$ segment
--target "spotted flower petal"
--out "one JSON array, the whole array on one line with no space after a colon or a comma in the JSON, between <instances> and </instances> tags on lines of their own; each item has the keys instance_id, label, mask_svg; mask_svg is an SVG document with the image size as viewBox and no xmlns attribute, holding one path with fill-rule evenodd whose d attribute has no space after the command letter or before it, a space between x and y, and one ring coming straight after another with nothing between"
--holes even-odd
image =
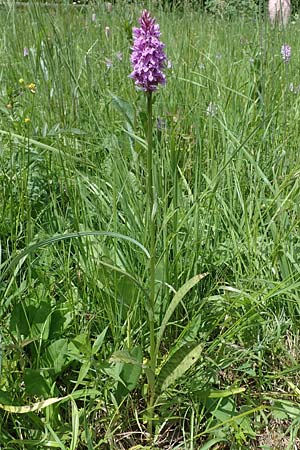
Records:
<instances>
[{"instance_id":1,"label":"spotted flower petal","mask_svg":"<svg viewBox=\"0 0 300 450\"><path fill-rule=\"evenodd\" d=\"M165 45L160 40L160 32L159 25L155 23L155 19L151 17L148 11L144 10L139 20L141 27L133 29L134 44L132 49L131 60L133 71L129 76L135 80L135 84L141 89L147 92L151 92L156 90L159 84L165 85L166 81L166 78L163 72L166 60L166 56L163 50Z\"/></svg>"}]
</instances>

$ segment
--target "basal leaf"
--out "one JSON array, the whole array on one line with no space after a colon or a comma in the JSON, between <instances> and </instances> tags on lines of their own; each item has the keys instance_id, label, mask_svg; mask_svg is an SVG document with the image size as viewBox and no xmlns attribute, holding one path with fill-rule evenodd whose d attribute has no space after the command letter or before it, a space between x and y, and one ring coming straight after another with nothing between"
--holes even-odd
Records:
<instances>
[{"instance_id":1,"label":"basal leaf","mask_svg":"<svg viewBox=\"0 0 300 450\"><path fill-rule=\"evenodd\" d=\"M85 389L81 390L78 390L69 395L63 397L59 397L49 398L45 400L34 403L30 405L14 406L16 405L9 405L5 403L0 403L0 408L8 412L13 413L24 414L43 409L53 404L60 402L64 402L69 400L90 397L94 397L100 394L98 390L92 389Z\"/></svg>"},{"instance_id":2,"label":"basal leaf","mask_svg":"<svg viewBox=\"0 0 300 450\"><path fill-rule=\"evenodd\" d=\"M69 449L71 450L75 450L78 448L79 428L79 412L75 401L73 399L72 402L72 437L70 447Z\"/></svg>"},{"instance_id":3,"label":"basal leaf","mask_svg":"<svg viewBox=\"0 0 300 450\"><path fill-rule=\"evenodd\" d=\"M201 280L209 274L204 272L203 274L199 274L195 276L186 282L178 291L173 298L166 312L157 335L156 354L158 354L158 352L162 337L166 327L173 313L186 294Z\"/></svg>"},{"instance_id":4,"label":"basal leaf","mask_svg":"<svg viewBox=\"0 0 300 450\"><path fill-rule=\"evenodd\" d=\"M50 388L47 383L47 382L40 372L39 370L27 368L26 370L25 368L24 378L25 388L27 393L33 395L41 396L46 397L50 394Z\"/></svg>"},{"instance_id":5,"label":"basal leaf","mask_svg":"<svg viewBox=\"0 0 300 450\"><path fill-rule=\"evenodd\" d=\"M119 359L118 355L112 359L116 362L117 358L119 364L122 358L122 368L120 373L120 377L121 381L119 382L115 393L115 397L119 404L120 404L125 397L136 387L142 371L142 360L143 356L142 352L142 348L139 346L134 348L129 351L123 351L124 353L119 354ZM123 362L126 360L128 362Z\"/></svg>"},{"instance_id":6,"label":"basal leaf","mask_svg":"<svg viewBox=\"0 0 300 450\"><path fill-rule=\"evenodd\" d=\"M31 405L17 406L1 404L0 402L0 408L8 412L13 413L23 414L27 413L46 408L46 407L56 403L62 400L64 398L49 398L49 399L35 403Z\"/></svg>"},{"instance_id":7,"label":"basal leaf","mask_svg":"<svg viewBox=\"0 0 300 450\"><path fill-rule=\"evenodd\" d=\"M67 365L68 359L67 351L68 349L68 340L63 338L56 341L49 346L46 350L44 356L43 354L43 359L48 368L54 370L55 374L57 374L62 371L63 368Z\"/></svg>"},{"instance_id":8,"label":"basal leaf","mask_svg":"<svg viewBox=\"0 0 300 450\"><path fill-rule=\"evenodd\" d=\"M132 355L139 363L139 365L135 364L125 363L123 369L121 373L121 377L123 380L128 391L132 391L136 386L140 376L142 369L142 359L143 355L142 352L142 348L139 346L134 348L130 351L130 355Z\"/></svg>"},{"instance_id":9,"label":"basal leaf","mask_svg":"<svg viewBox=\"0 0 300 450\"><path fill-rule=\"evenodd\" d=\"M170 386L175 384L180 377L200 358L203 345L202 343L195 343L193 344L188 344L183 346L177 351L169 358L161 369L159 374L157 378L156 389L157 394L159 395Z\"/></svg>"}]
</instances>

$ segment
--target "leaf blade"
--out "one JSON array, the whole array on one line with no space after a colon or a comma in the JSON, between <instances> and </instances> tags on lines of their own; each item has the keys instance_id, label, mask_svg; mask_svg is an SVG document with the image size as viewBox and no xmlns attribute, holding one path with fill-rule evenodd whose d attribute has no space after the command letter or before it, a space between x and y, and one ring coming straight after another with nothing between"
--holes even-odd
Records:
<instances>
[{"instance_id":1,"label":"leaf blade","mask_svg":"<svg viewBox=\"0 0 300 450\"><path fill-rule=\"evenodd\" d=\"M201 352L203 348L203 343L195 343L193 344L187 344L183 346L172 355L168 358L166 362L161 369L157 378L156 387L156 391L158 396L169 387L174 384L183 374L197 362L201 355Z\"/></svg>"},{"instance_id":2,"label":"leaf blade","mask_svg":"<svg viewBox=\"0 0 300 450\"><path fill-rule=\"evenodd\" d=\"M159 348L163 334L172 315L175 310L184 297L197 283L208 275L208 273L202 273L204 274L199 274L195 276L186 282L176 293L167 309L167 310L163 319L159 330L157 335L156 348L156 355L158 354Z\"/></svg>"}]
</instances>

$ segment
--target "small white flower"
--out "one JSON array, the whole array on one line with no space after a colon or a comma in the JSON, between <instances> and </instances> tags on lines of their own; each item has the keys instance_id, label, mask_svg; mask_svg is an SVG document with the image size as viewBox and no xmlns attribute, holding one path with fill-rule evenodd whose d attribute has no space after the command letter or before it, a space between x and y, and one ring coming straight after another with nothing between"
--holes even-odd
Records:
<instances>
[{"instance_id":1,"label":"small white flower","mask_svg":"<svg viewBox=\"0 0 300 450\"><path fill-rule=\"evenodd\" d=\"M206 113L207 116L213 117L217 114L218 110L218 106L215 104L211 102L210 102L207 108Z\"/></svg>"},{"instance_id":2,"label":"small white flower","mask_svg":"<svg viewBox=\"0 0 300 450\"><path fill-rule=\"evenodd\" d=\"M106 58L105 61L105 62L107 69L110 69L112 66L112 61L110 59Z\"/></svg>"}]
</instances>

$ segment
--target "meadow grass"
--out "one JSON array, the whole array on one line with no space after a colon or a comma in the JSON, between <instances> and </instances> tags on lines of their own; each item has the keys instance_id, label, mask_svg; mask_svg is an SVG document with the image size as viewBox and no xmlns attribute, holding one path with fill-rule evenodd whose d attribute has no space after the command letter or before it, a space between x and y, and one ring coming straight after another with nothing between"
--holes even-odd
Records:
<instances>
[{"instance_id":1,"label":"meadow grass","mask_svg":"<svg viewBox=\"0 0 300 450\"><path fill-rule=\"evenodd\" d=\"M0 447L7 450L28 448L93 449L287 449L297 445L299 424L299 248L299 162L298 151L300 82L299 71L299 35L296 22L283 31L271 30L263 18L220 20L189 8L167 11L157 6L150 9L160 25L170 64L166 71L168 84L153 96L154 159L153 170L156 220L155 289L154 326L159 345L156 372L157 389L152 440L147 433L147 373L150 342L148 320L149 231L147 196L147 124L145 95L134 88L129 59L133 25L135 27L143 5L119 3L109 12L104 4L80 9L66 6L46 10L35 3L21 10L12 4L1 9L0 21L3 32L1 41L0 168L0 293ZM280 53L282 44L290 44L293 56L286 64Z\"/></svg>"}]
</instances>

